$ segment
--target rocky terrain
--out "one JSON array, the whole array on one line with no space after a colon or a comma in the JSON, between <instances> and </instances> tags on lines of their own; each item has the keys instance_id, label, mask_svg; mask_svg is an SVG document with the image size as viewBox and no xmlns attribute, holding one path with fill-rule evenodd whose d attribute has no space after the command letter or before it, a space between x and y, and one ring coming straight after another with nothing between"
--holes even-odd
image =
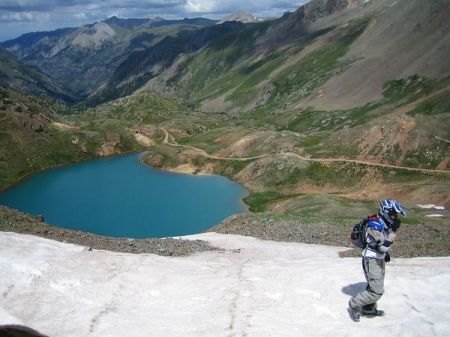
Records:
<instances>
[{"instance_id":1,"label":"rocky terrain","mask_svg":"<svg viewBox=\"0 0 450 337\"><path fill-rule=\"evenodd\" d=\"M35 235L54 240L85 246L87 250L106 250L139 254L144 253L150 253L165 256L183 256L192 254L196 252L215 249L203 241L197 240L186 240L170 238L164 239L142 239L116 238L106 237L79 231L67 230L46 224L41 217L33 217L24 213L1 206L0 207L0 231L10 231L19 233Z\"/></svg>"},{"instance_id":2,"label":"rocky terrain","mask_svg":"<svg viewBox=\"0 0 450 337\"><path fill-rule=\"evenodd\" d=\"M352 247L349 236L354 224L350 222L343 224L330 223L326 220L317 220L313 222L305 222L294 216L281 216L268 213L251 214L229 218L211 229L211 231L228 234L236 234L256 237L260 239L287 242L297 242L353 248L340 254L342 257L359 256L361 251L357 248ZM391 253L392 257L444 256L450 255L450 229L444 224L408 224L406 219L397 234L397 239Z\"/></svg>"},{"instance_id":3,"label":"rocky terrain","mask_svg":"<svg viewBox=\"0 0 450 337\"><path fill-rule=\"evenodd\" d=\"M98 249L141 254L146 253L156 254L164 256L183 256L192 254L196 252L217 249L203 241L197 240L186 240L173 238L161 239L150 238L146 239L112 238L79 231L67 230L46 224L41 217L34 217L0 205L0 230L39 236L54 240L85 246L87 250ZM348 251L341 253L341 257L352 256L359 256L360 250L352 247L349 236L354 223L337 224L324 220L311 221L306 222L292 215L284 216L268 213L249 214L230 217L208 231L226 234L234 234L254 237L266 240L285 242L295 242L343 247L349 247ZM450 230L447 225L437 224L426 224L422 223L413 225L407 223L402 225L392 252L392 257L445 256L450 256Z\"/></svg>"}]
</instances>

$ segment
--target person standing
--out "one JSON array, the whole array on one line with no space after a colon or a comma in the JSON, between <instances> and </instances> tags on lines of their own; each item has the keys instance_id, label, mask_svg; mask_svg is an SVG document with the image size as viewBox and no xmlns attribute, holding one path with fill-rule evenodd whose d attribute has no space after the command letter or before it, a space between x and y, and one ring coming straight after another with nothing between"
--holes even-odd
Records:
<instances>
[{"instance_id":1,"label":"person standing","mask_svg":"<svg viewBox=\"0 0 450 337\"><path fill-rule=\"evenodd\" d=\"M368 217L367 229L365 235L367 245L362 252L362 263L363 269L367 283L366 289L362 291L350 299L349 304L349 312L352 319L357 322L360 320L361 315L370 316L384 316L384 311L377 309L377 301L380 299L384 292L385 264L390 261L389 251L396 237L396 232L400 226L401 222L398 216L400 214L406 216L406 212L398 201L391 199L387 199L380 202L378 214L373 215Z\"/></svg>"}]
</instances>

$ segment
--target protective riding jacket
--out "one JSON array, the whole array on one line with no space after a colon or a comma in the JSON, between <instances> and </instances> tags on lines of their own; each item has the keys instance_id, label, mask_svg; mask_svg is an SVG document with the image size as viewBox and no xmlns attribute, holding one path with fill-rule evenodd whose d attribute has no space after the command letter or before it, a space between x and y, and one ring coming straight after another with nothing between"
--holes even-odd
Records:
<instances>
[{"instance_id":1,"label":"protective riding jacket","mask_svg":"<svg viewBox=\"0 0 450 337\"><path fill-rule=\"evenodd\" d=\"M362 256L366 258L373 259L384 259L386 254L389 250L395 238L395 234L391 229L390 231L388 227L384 220L380 217L370 218L367 226L366 235L366 240L367 244L366 248L362 252Z\"/></svg>"}]
</instances>

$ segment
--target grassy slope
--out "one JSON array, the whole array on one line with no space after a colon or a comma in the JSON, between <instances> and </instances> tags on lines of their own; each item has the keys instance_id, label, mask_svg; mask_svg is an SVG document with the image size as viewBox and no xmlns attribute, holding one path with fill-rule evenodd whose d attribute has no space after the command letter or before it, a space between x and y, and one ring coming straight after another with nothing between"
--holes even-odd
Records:
<instances>
[{"instance_id":1,"label":"grassy slope","mask_svg":"<svg viewBox=\"0 0 450 337\"><path fill-rule=\"evenodd\" d=\"M45 102L32 98L2 90L0 94L1 99L0 108L0 158L0 186L3 187L12 184L22 177L46 168L70 162L80 161L90 156L88 154L84 154L71 144L72 138L71 134L54 129L42 115L47 116L50 108Z\"/></svg>"},{"instance_id":2,"label":"grassy slope","mask_svg":"<svg viewBox=\"0 0 450 337\"><path fill-rule=\"evenodd\" d=\"M254 104L265 104L260 108L264 111L278 109L286 104L293 104L311 93L328 79L345 68L347 64L340 62L339 58L344 55L353 41L364 31L370 19L358 19L343 27L330 28L305 34L301 40L276 49L271 48L259 42L269 27L268 23L254 25L239 34L231 33L216 41L201 53L191 57L179 67L175 79L188 75L189 79L186 83L189 98L196 105L223 96L228 107L243 108L251 104L255 97L263 96L264 88L270 88L268 97L261 97L260 102ZM329 41L324 46L313 49L300 58L305 48L321 38ZM287 66L288 60L299 58L296 62Z\"/></svg>"},{"instance_id":3,"label":"grassy slope","mask_svg":"<svg viewBox=\"0 0 450 337\"><path fill-rule=\"evenodd\" d=\"M100 147L111 135L111 129L115 132L114 136L117 140L114 147L114 153L133 151L140 149L131 134L123 128L123 124L111 127L104 119L103 127L63 129L55 127L52 121L59 121L64 122L64 117L54 111L67 109L52 101L24 95L0 88L0 189L16 182L21 178L30 174L52 167L82 161L99 156Z\"/></svg>"},{"instance_id":4,"label":"grassy slope","mask_svg":"<svg viewBox=\"0 0 450 337\"><path fill-rule=\"evenodd\" d=\"M385 86L385 98L381 100L357 109L334 111L317 111L310 109L299 111L296 117L287 123L288 130L307 133L308 137L299 143L308 153L316 157L340 157L365 159L397 165L426 168L436 168L449 154L448 142L441 141L448 138L448 114L449 90L429 98L400 114L398 118L391 116L392 112L402 110L404 105L437 92L449 84L450 78L444 78L440 80L428 80L418 76L413 76L407 79L389 82ZM365 150L366 154L362 155L360 144L365 138L376 137L369 131L375 127L379 127L384 133L382 138L374 142ZM396 138L395 133L405 133L401 138ZM412 126L408 128L401 124L406 123ZM410 142L404 141L409 138Z\"/></svg>"}]
</instances>

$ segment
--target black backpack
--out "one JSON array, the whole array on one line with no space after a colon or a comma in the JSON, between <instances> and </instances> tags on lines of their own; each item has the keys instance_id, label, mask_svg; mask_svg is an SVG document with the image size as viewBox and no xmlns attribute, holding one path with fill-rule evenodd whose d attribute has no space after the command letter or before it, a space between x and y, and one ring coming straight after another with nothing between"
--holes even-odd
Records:
<instances>
[{"instance_id":1,"label":"black backpack","mask_svg":"<svg viewBox=\"0 0 450 337\"><path fill-rule=\"evenodd\" d=\"M367 244L366 239L366 231L369 218L363 218L358 224L354 225L353 229L350 235L350 239L353 245L358 248L362 249L366 249L365 248Z\"/></svg>"}]
</instances>

